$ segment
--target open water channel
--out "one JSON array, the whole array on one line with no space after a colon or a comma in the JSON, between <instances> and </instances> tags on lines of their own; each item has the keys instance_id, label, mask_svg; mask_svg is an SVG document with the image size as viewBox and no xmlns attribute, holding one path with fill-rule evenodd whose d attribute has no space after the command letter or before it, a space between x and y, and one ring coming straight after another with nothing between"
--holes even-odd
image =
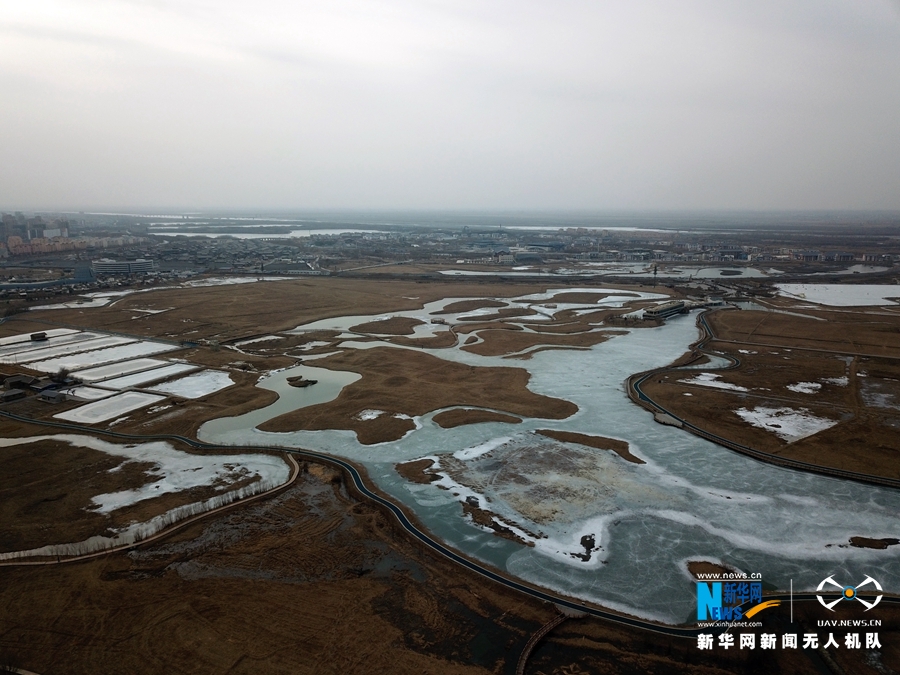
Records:
<instances>
[{"instance_id":1,"label":"open water channel","mask_svg":"<svg viewBox=\"0 0 900 675\"><path fill-rule=\"evenodd\" d=\"M241 416L210 421L199 430L200 439L215 443L296 446L336 455L362 464L379 488L407 506L434 535L459 550L529 582L637 616L672 623L687 622L695 610L695 589L686 567L689 560L718 561L747 572L761 572L767 588L813 590L827 575L852 585L871 575L889 592L900 592L900 546L881 551L848 547L850 536L897 537L900 492L784 469L746 458L684 431L654 423L651 414L629 401L623 383L630 374L672 363L698 335L693 316L679 316L656 328L638 328L586 350L548 350L521 362L480 356L453 348L432 351L439 357L478 366L516 366L529 370L531 391L575 402L579 412L566 420L525 419L522 424L482 423L443 430L431 420L436 412L415 419L417 428L396 442L362 446L351 431L337 431L263 433L254 427L284 412L332 399L359 376L302 365L264 378L259 386L279 392L280 399L270 406ZM469 479L464 486L446 477L443 485L410 483L395 472L396 463L427 456L449 461L453 454ZM563 444L533 435L533 430L550 428L623 439L646 464L632 464L607 451ZM464 517L460 501L473 496L482 506L532 534L532 547L500 538ZM297 330L349 327L384 315L324 320ZM428 320L435 309L456 299L448 299L419 310L392 314ZM287 377L301 374L320 383L303 390L287 385ZM574 554L583 552L582 537L593 535L598 548L586 562ZM539 518L532 502L535 494L544 496ZM438 327L418 327L424 333Z\"/></svg>"}]
</instances>

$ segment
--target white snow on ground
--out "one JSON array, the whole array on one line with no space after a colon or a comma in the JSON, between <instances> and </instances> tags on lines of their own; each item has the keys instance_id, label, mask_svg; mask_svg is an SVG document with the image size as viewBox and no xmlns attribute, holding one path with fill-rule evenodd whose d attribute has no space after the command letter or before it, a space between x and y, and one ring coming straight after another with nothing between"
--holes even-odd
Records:
<instances>
[{"instance_id":1,"label":"white snow on ground","mask_svg":"<svg viewBox=\"0 0 900 675\"><path fill-rule=\"evenodd\" d=\"M787 385L787 389L796 393L811 394L815 394L820 390L822 385L820 383L812 382L800 382L795 384Z\"/></svg>"},{"instance_id":2,"label":"white snow on ground","mask_svg":"<svg viewBox=\"0 0 900 675\"><path fill-rule=\"evenodd\" d=\"M30 337L31 333L24 333L0 338L0 345L8 345L23 342L31 342ZM41 332L45 332L48 338L70 334L80 332L74 329L51 329Z\"/></svg>"},{"instance_id":3,"label":"white snow on ground","mask_svg":"<svg viewBox=\"0 0 900 675\"><path fill-rule=\"evenodd\" d=\"M170 310L174 308L154 309L137 309L133 308L128 311L130 311L148 314L156 314L165 312Z\"/></svg>"},{"instance_id":4,"label":"white snow on ground","mask_svg":"<svg viewBox=\"0 0 900 675\"><path fill-rule=\"evenodd\" d=\"M263 277L250 276L246 277L218 277L189 281L180 285L183 287L201 287L253 283L259 281L273 281L290 280L292 277Z\"/></svg>"},{"instance_id":5,"label":"white snow on ground","mask_svg":"<svg viewBox=\"0 0 900 675\"><path fill-rule=\"evenodd\" d=\"M747 350L743 349L739 349L738 352L744 354L756 354L759 352Z\"/></svg>"},{"instance_id":6,"label":"white snow on ground","mask_svg":"<svg viewBox=\"0 0 900 675\"><path fill-rule=\"evenodd\" d=\"M168 493L178 492L201 486L213 485L220 491L241 480L255 476L284 483L290 473L284 460L274 456L262 455L194 455L179 451L164 441L133 445L105 444L113 447L103 450L111 454L126 457L128 461L153 462L156 466L147 472L158 479L135 489L98 495L92 498L96 511L104 514L138 502ZM111 471L119 471L123 464Z\"/></svg>"},{"instance_id":7,"label":"white snow on ground","mask_svg":"<svg viewBox=\"0 0 900 675\"><path fill-rule=\"evenodd\" d=\"M122 389L139 386L147 383L165 379L169 377L198 369L193 364L176 363L162 367L104 381L101 386L113 389Z\"/></svg>"},{"instance_id":8,"label":"white snow on ground","mask_svg":"<svg viewBox=\"0 0 900 675\"><path fill-rule=\"evenodd\" d=\"M469 460L480 456L486 454L512 440L512 437L500 437L485 442L478 445L462 449L453 453L454 457L461 460Z\"/></svg>"},{"instance_id":9,"label":"white snow on ground","mask_svg":"<svg viewBox=\"0 0 900 675\"><path fill-rule=\"evenodd\" d=\"M275 340L281 339L281 337L276 335L271 335L250 339L244 340L234 343L236 347L237 346L243 346L260 342Z\"/></svg>"},{"instance_id":10,"label":"white snow on ground","mask_svg":"<svg viewBox=\"0 0 900 675\"><path fill-rule=\"evenodd\" d=\"M804 438L834 426L838 421L817 417L804 408L797 410L785 407L781 408L774 408L758 407L752 410L741 408L734 412L745 421L756 427L770 431L789 442Z\"/></svg>"},{"instance_id":11,"label":"white snow on ground","mask_svg":"<svg viewBox=\"0 0 900 675\"><path fill-rule=\"evenodd\" d=\"M142 341L134 343L66 356L33 363L29 367L36 370L49 373L56 372L61 368L72 370L144 356L177 349L180 347L156 342Z\"/></svg>"},{"instance_id":12,"label":"white snow on ground","mask_svg":"<svg viewBox=\"0 0 900 675\"><path fill-rule=\"evenodd\" d=\"M65 309L75 309L101 307L108 305L113 300L109 296L102 298L94 298L87 300L82 299L69 301L61 303L37 306L30 307L28 311Z\"/></svg>"},{"instance_id":13,"label":"white snow on ground","mask_svg":"<svg viewBox=\"0 0 900 675\"><path fill-rule=\"evenodd\" d=\"M838 386L847 386L849 381L847 376L843 376L839 377L829 378L824 378L820 381L831 384Z\"/></svg>"},{"instance_id":14,"label":"white snow on ground","mask_svg":"<svg viewBox=\"0 0 900 675\"><path fill-rule=\"evenodd\" d=\"M53 415L55 419L91 424L105 421L159 401L164 400L164 396L139 392L125 392L114 396L84 405L77 408Z\"/></svg>"},{"instance_id":15,"label":"white snow on ground","mask_svg":"<svg viewBox=\"0 0 900 675\"><path fill-rule=\"evenodd\" d=\"M0 363L26 363L43 360L76 353L135 342L135 339L115 336L95 336L89 339L72 342L72 340L60 345L51 344L42 348L29 350L21 353L16 353L0 357ZM88 361L87 366L94 362Z\"/></svg>"},{"instance_id":16,"label":"white snow on ground","mask_svg":"<svg viewBox=\"0 0 900 675\"><path fill-rule=\"evenodd\" d=\"M316 341L312 341L303 345L304 346L297 348L301 351L306 351L314 349L322 346L326 346L330 344L329 342Z\"/></svg>"},{"instance_id":17,"label":"white snow on ground","mask_svg":"<svg viewBox=\"0 0 900 675\"><path fill-rule=\"evenodd\" d=\"M798 298L825 305L838 306L859 306L890 305L894 303L886 299L900 297L900 286L883 284L857 285L823 284L809 284L798 283L794 284L777 284L780 295Z\"/></svg>"},{"instance_id":18,"label":"white snow on ground","mask_svg":"<svg viewBox=\"0 0 900 675\"><path fill-rule=\"evenodd\" d=\"M68 397L76 400L91 401L114 395L112 391L85 386L78 386L63 390L63 393Z\"/></svg>"},{"instance_id":19,"label":"white snow on ground","mask_svg":"<svg viewBox=\"0 0 900 675\"><path fill-rule=\"evenodd\" d=\"M261 454L215 455L195 455L179 451L166 442L158 442L128 445L111 443L85 435L60 434L25 438L0 439L0 448L46 440L65 442L77 447L87 447L115 456L125 458L125 462L149 462L155 465L149 471L149 483L135 489L93 496L94 512L107 513L141 501L169 493L189 490L194 487L215 485L220 494L210 499L178 507L148 521L133 523L118 531L111 537L95 536L81 542L47 546L31 550L2 553L0 559L13 559L31 556L77 555L133 543L159 532L167 526L180 520L264 491L285 483L290 477L290 467L278 456ZM260 479L239 489L227 489L237 482L256 477ZM111 472L121 470L121 465Z\"/></svg>"},{"instance_id":20,"label":"white snow on ground","mask_svg":"<svg viewBox=\"0 0 900 675\"><path fill-rule=\"evenodd\" d=\"M207 370L180 378L171 382L155 386L152 390L192 399L200 398L228 387L234 384L229 374L221 371Z\"/></svg>"},{"instance_id":21,"label":"white snow on ground","mask_svg":"<svg viewBox=\"0 0 900 675\"><path fill-rule=\"evenodd\" d=\"M85 369L73 373L73 376L85 381L98 381L117 376L120 376L166 365L165 361L149 358L141 358Z\"/></svg>"},{"instance_id":22,"label":"white snow on ground","mask_svg":"<svg viewBox=\"0 0 900 675\"><path fill-rule=\"evenodd\" d=\"M700 373L692 378L679 380L680 383L692 384L709 387L744 392L750 391L747 388L730 383L717 381L720 375L711 373Z\"/></svg>"},{"instance_id":23,"label":"white snow on ground","mask_svg":"<svg viewBox=\"0 0 900 675\"><path fill-rule=\"evenodd\" d=\"M362 411L355 416L356 419L360 421L368 421L376 419L385 412L381 410L376 410L368 409Z\"/></svg>"}]
</instances>

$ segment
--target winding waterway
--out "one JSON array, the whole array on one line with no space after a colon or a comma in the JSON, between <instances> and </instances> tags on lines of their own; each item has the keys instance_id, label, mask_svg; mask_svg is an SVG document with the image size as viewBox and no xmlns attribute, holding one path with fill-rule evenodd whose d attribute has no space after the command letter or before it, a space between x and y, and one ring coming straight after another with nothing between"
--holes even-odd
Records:
<instances>
[{"instance_id":1,"label":"winding waterway","mask_svg":"<svg viewBox=\"0 0 900 675\"><path fill-rule=\"evenodd\" d=\"M638 616L677 624L688 620L695 606L694 588L686 568L688 560L716 560L749 572L761 572L767 587L810 591L828 574L854 584L871 574L890 592L900 592L899 546L880 551L848 547L850 536L896 537L900 492L784 469L747 458L678 429L653 423L652 416L627 398L623 383L630 374L672 363L698 335L693 316L682 316L656 328L637 329L586 350L545 350L522 362L480 356L454 348L433 351L437 356L475 366L520 366L531 372L530 390L575 402L580 411L564 421L525 419L522 424L483 423L443 430L431 420L437 411L416 419L416 428L398 441L367 446L358 443L354 433L340 430L281 433L262 432L254 427L284 412L332 399L359 376L304 365L266 377L259 386L279 392L279 402L239 417L214 420L201 427L199 438L211 443L299 446L343 457L363 465L379 488L407 506L435 536L461 551L527 581ZM569 479L561 468L535 463L535 429L558 429L624 439L646 464L631 464L608 451L578 447L580 467ZM484 480L443 490L435 484L412 484L395 472L395 463L427 456L447 459L454 453L463 458L468 474ZM460 502L469 496L534 535L531 547L495 536L464 517ZM544 486L555 495L553 516L536 522L525 513L516 482L502 479L509 468L528 469L529 490ZM380 316L329 319L297 330L331 328L342 330ZM317 380L319 385L303 389L291 388L285 380L293 374ZM448 299L419 310L394 314L429 320L429 313L455 299ZM583 553L582 538L593 534L598 548L586 562L573 554ZM566 452L565 444L548 444L549 452ZM484 444L494 452L460 452ZM559 500L559 488L571 485L571 495ZM420 335L439 328L429 324L416 330Z\"/></svg>"}]
</instances>

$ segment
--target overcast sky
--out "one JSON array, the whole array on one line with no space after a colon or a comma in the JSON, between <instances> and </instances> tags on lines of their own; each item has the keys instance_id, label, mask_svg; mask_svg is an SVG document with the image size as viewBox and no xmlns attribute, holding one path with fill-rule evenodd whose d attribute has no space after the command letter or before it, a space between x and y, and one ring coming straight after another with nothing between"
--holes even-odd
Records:
<instances>
[{"instance_id":1,"label":"overcast sky","mask_svg":"<svg viewBox=\"0 0 900 675\"><path fill-rule=\"evenodd\" d=\"M450 0L0 0L0 208L182 207L225 208L900 209L900 2L894 0Z\"/></svg>"}]
</instances>

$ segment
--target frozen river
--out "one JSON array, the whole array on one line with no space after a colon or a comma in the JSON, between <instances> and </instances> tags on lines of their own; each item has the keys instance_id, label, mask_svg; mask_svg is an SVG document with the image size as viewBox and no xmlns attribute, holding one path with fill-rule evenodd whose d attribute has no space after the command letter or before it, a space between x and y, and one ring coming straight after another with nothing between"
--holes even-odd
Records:
<instances>
[{"instance_id":1,"label":"frozen river","mask_svg":"<svg viewBox=\"0 0 900 675\"><path fill-rule=\"evenodd\" d=\"M286 411L332 399L358 376L303 365L267 378L259 385L279 392L281 399L271 406L240 417L215 420L200 428L200 439L217 443L298 446L350 459L364 466L378 487L411 509L432 533L461 551L527 581L638 616L677 624L688 620L695 608L695 589L686 569L688 560L720 561L747 572L761 572L767 587L813 590L828 574L855 584L871 574L890 592L900 592L899 546L880 551L848 547L850 536L897 537L900 492L787 470L746 458L679 429L655 424L650 414L627 399L623 382L633 373L669 364L698 337L693 316L682 316L661 327L638 329L583 351L559 350L537 352L530 360L512 362L453 349L435 350L436 356L478 366L518 366L531 372L531 390L577 403L580 411L564 421L525 419L522 424L482 423L443 430L431 420L438 411L416 419L416 428L399 441L366 446L349 431L267 433L254 427ZM549 428L624 439L646 464L632 464L607 451L565 444L533 435L533 430ZM495 536L464 517L460 502L469 496L519 529L535 545L527 546ZM395 463L428 456L456 467L456 478L445 476L443 485L409 483L394 470ZM318 386L301 390L287 385L286 377L300 374L320 381ZM379 316L327 320L332 328L342 329ZM582 538L593 535L597 547L588 561L582 560ZM426 319L433 306L396 314Z\"/></svg>"}]
</instances>

